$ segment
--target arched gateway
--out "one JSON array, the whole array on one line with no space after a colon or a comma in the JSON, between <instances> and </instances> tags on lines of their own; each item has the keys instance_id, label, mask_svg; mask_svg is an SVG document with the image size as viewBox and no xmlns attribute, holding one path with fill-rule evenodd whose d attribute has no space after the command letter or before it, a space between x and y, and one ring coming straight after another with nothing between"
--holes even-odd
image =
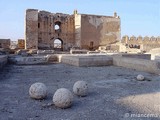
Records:
<instances>
[{"instance_id":1,"label":"arched gateway","mask_svg":"<svg viewBox=\"0 0 160 120\"><path fill-rule=\"evenodd\" d=\"M63 51L63 43L62 39L58 38L54 39L53 43L54 41L54 50L59 51Z\"/></svg>"}]
</instances>

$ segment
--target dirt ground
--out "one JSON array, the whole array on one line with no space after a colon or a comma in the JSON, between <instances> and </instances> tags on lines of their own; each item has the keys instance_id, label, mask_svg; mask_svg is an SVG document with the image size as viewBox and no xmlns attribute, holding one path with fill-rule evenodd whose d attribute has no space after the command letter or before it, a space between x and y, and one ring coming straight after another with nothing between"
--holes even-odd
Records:
<instances>
[{"instance_id":1,"label":"dirt ground","mask_svg":"<svg viewBox=\"0 0 160 120\"><path fill-rule=\"evenodd\" d=\"M9 65L4 68L0 73L0 120L156 120L160 119L160 76L143 72L139 72L134 70L125 68L112 66L98 67L78 67L62 64L52 64L48 65L32 65L25 66ZM74 101L71 108L65 109L56 108L52 103L52 98L55 91L59 88L66 88L72 91L73 84L79 80L83 80L88 82L89 90L88 96L84 97L78 97L74 95ZM36 82L41 82L45 84L48 88L48 97L44 100L35 100L30 98L28 92L30 85ZM134 78L139 74L143 74L147 79L144 81L138 81Z\"/></svg>"}]
</instances>

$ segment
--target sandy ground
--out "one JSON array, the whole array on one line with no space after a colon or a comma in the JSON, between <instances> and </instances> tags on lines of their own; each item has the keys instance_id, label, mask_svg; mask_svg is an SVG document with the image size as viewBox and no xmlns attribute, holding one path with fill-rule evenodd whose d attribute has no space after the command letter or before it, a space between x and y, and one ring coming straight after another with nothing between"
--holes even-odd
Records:
<instances>
[{"instance_id":1,"label":"sandy ground","mask_svg":"<svg viewBox=\"0 0 160 120\"><path fill-rule=\"evenodd\" d=\"M4 68L0 73L0 120L156 120L160 119L160 76L152 74L146 73L124 68L112 66L100 67L78 67L62 64L52 64L50 65L45 65L23 66L9 65ZM84 97L80 97L74 96L74 100L73 104L71 108L65 109L56 108L52 103L52 97L55 91L59 88L63 87L68 89L72 91L73 84L79 80L84 80L88 82L89 88L89 92L88 96ZM28 92L30 85L36 82L41 82L45 83L48 88L48 97L44 100L35 100L30 98ZM139 74L143 74L148 79L145 81L136 81L135 77Z\"/></svg>"}]
</instances>

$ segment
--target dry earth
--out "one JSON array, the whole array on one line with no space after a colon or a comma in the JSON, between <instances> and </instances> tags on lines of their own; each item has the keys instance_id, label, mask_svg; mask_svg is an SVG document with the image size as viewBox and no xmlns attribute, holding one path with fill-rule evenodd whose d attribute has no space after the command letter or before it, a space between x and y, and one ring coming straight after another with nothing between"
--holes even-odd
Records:
<instances>
[{"instance_id":1,"label":"dry earth","mask_svg":"<svg viewBox=\"0 0 160 120\"><path fill-rule=\"evenodd\" d=\"M0 73L0 120L159 120L158 116L160 113L160 76L152 74L146 73L124 68L112 66L100 67L79 67L71 66L63 64L52 64L50 65L45 65L23 66L9 65L4 68ZM59 88L63 87L68 89L72 91L73 84L79 80L84 80L88 82L89 88L89 92L88 96L84 97L80 97L74 96L74 100L73 104L71 108L65 109L56 108L52 103L52 97L55 91ZM28 91L31 84L36 82L41 82L45 83L48 88L48 95L47 99L43 100L34 100L29 97ZM139 74L143 74L148 79L144 81L136 81L135 77ZM154 114L151 116L137 116L140 114ZM137 117L132 115L136 113Z\"/></svg>"}]
</instances>

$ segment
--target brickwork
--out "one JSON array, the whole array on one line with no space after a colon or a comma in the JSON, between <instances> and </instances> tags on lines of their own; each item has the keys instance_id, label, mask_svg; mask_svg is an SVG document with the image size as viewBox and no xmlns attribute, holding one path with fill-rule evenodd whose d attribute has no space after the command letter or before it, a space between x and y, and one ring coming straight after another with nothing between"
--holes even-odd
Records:
<instances>
[{"instance_id":1,"label":"brickwork","mask_svg":"<svg viewBox=\"0 0 160 120\"><path fill-rule=\"evenodd\" d=\"M26 36L25 40L26 44L25 48L28 49L52 49L57 50L57 49L61 50L66 51L73 47L77 47L83 49L96 49L100 46L104 46L113 43L120 40L120 18L116 16L118 15L110 16L103 16L95 15L79 14L76 9L72 15L60 13L52 13L45 11L40 11L32 9L28 9L26 12ZM55 41L58 39L60 43L56 49Z\"/></svg>"},{"instance_id":2,"label":"brickwork","mask_svg":"<svg viewBox=\"0 0 160 120\"><path fill-rule=\"evenodd\" d=\"M160 46L160 37L153 37L155 36L149 37L147 36L143 37L141 36L137 37L133 36L129 37L127 36L123 36L121 42L127 46L131 48L136 48L140 49L144 51L149 51L154 48L159 48Z\"/></svg>"},{"instance_id":3,"label":"brickwork","mask_svg":"<svg viewBox=\"0 0 160 120\"><path fill-rule=\"evenodd\" d=\"M10 47L10 39L0 39L0 48L9 49Z\"/></svg>"},{"instance_id":4,"label":"brickwork","mask_svg":"<svg viewBox=\"0 0 160 120\"><path fill-rule=\"evenodd\" d=\"M25 43L24 39L18 39L18 48L21 49L25 49Z\"/></svg>"},{"instance_id":5,"label":"brickwork","mask_svg":"<svg viewBox=\"0 0 160 120\"><path fill-rule=\"evenodd\" d=\"M26 34L25 41L25 48L28 49L37 49L38 47L38 10L34 9L30 9L26 10L26 19L25 23L26 21L25 32L26 33L25 36Z\"/></svg>"}]
</instances>

